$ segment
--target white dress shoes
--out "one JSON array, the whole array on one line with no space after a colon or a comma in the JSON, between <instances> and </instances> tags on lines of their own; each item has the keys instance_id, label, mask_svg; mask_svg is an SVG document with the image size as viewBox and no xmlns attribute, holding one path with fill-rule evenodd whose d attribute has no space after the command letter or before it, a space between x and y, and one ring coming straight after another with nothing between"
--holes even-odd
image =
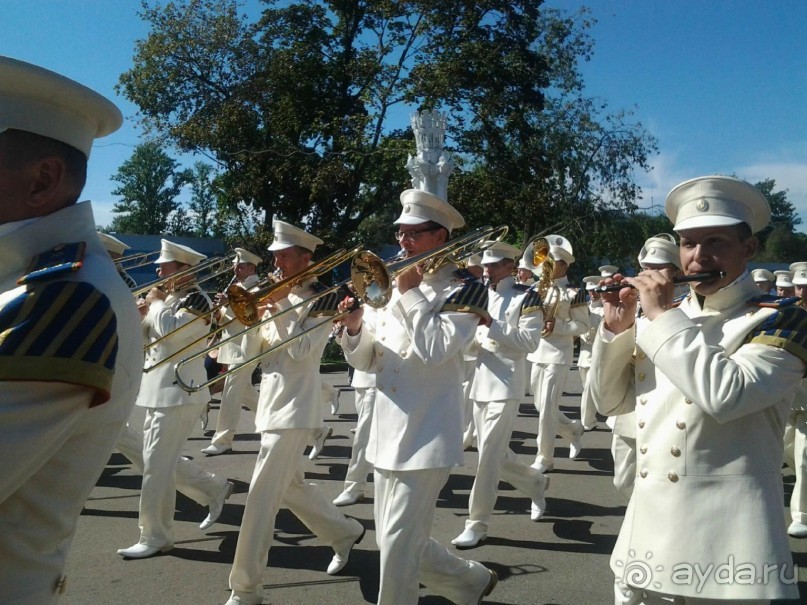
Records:
<instances>
[{"instance_id":1,"label":"white dress shoes","mask_svg":"<svg viewBox=\"0 0 807 605\"><path fill-rule=\"evenodd\" d=\"M478 596L475 596L472 600L468 602L468 605L482 605L483 599L491 594L498 582L498 576L495 571L488 569L486 571L489 573L490 577L486 585Z\"/></svg>"},{"instance_id":2,"label":"white dress shoes","mask_svg":"<svg viewBox=\"0 0 807 605\"><path fill-rule=\"evenodd\" d=\"M554 464L552 463L539 462L535 461L530 467L538 471L543 474L550 472L554 469Z\"/></svg>"},{"instance_id":3,"label":"white dress shoes","mask_svg":"<svg viewBox=\"0 0 807 605\"><path fill-rule=\"evenodd\" d=\"M365 497L363 493L357 492L356 493L346 490L341 493L333 500L333 504L338 507L353 505L362 500L364 500Z\"/></svg>"},{"instance_id":4,"label":"white dress shoes","mask_svg":"<svg viewBox=\"0 0 807 605\"><path fill-rule=\"evenodd\" d=\"M576 428L575 436L570 443L569 450L569 458L573 460L577 459L579 455L582 448L582 436L584 432L583 426L579 423L575 423L576 425L575 430Z\"/></svg>"},{"instance_id":5,"label":"white dress shoes","mask_svg":"<svg viewBox=\"0 0 807 605\"><path fill-rule=\"evenodd\" d=\"M211 444L201 450L201 452L209 456L221 455L226 453L232 451L232 446Z\"/></svg>"},{"instance_id":6,"label":"white dress shoes","mask_svg":"<svg viewBox=\"0 0 807 605\"><path fill-rule=\"evenodd\" d=\"M200 529L205 530L214 524L221 515L225 501L230 497L234 489L234 484L228 480L224 487L215 500L209 504L209 514L200 525Z\"/></svg>"},{"instance_id":7,"label":"white dress shoes","mask_svg":"<svg viewBox=\"0 0 807 605\"><path fill-rule=\"evenodd\" d=\"M532 499L530 513L530 517L531 521L536 522L542 518L546 510L547 503L546 502L545 493L549 486L550 478L544 475L545 482L540 490L538 496Z\"/></svg>"},{"instance_id":8,"label":"white dress shoes","mask_svg":"<svg viewBox=\"0 0 807 605\"><path fill-rule=\"evenodd\" d=\"M314 460L318 458L324 446L325 442L332 434L332 427L325 427L319 431L315 439L311 450L309 454L309 459Z\"/></svg>"},{"instance_id":9,"label":"white dress shoes","mask_svg":"<svg viewBox=\"0 0 807 605\"><path fill-rule=\"evenodd\" d=\"M789 526L787 532L791 537L802 538L807 537L807 525L793 521Z\"/></svg>"},{"instance_id":10,"label":"white dress shoes","mask_svg":"<svg viewBox=\"0 0 807 605\"><path fill-rule=\"evenodd\" d=\"M332 395L331 394L331 399L330 403L331 407L331 414L335 416L338 412L340 403L339 398L341 394L341 390L335 388Z\"/></svg>"},{"instance_id":11,"label":"white dress shoes","mask_svg":"<svg viewBox=\"0 0 807 605\"><path fill-rule=\"evenodd\" d=\"M338 573L347 565L350 554L354 546L363 540L366 530L363 525L356 521L359 530L359 533L343 546L338 546L334 545L334 549L335 553L331 561L328 566L327 571L327 575L334 575Z\"/></svg>"},{"instance_id":12,"label":"white dress shoes","mask_svg":"<svg viewBox=\"0 0 807 605\"><path fill-rule=\"evenodd\" d=\"M166 552L172 549L174 545L169 545L161 547L151 546L144 544L138 543L130 547L117 550L117 554L130 559L142 559L151 557L161 553L162 552Z\"/></svg>"},{"instance_id":13,"label":"white dress shoes","mask_svg":"<svg viewBox=\"0 0 807 605\"><path fill-rule=\"evenodd\" d=\"M486 540L487 536L486 532L478 532L466 527L466 529L458 536L450 541L450 542L458 548L471 548L476 546L482 541Z\"/></svg>"}]
</instances>

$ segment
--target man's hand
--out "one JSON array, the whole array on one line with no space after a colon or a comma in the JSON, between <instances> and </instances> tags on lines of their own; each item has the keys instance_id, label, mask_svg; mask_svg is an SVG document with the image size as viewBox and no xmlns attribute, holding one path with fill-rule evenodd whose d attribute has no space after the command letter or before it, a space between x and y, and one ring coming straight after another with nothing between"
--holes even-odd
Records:
<instances>
[{"instance_id":1,"label":"man's hand","mask_svg":"<svg viewBox=\"0 0 807 605\"><path fill-rule=\"evenodd\" d=\"M544 321L544 326L541 334L546 336L551 334L554 330L555 324L555 318Z\"/></svg>"},{"instance_id":2,"label":"man's hand","mask_svg":"<svg viewBox=\"0 0 807 605\"><path fill-rule=\"evenodd\" d=\"M396 282L397 288L401 294L403 294L411 289L419 287L423 278L423 269L419 266L415 266L408 269L396 276Z\"/></svg>"},{"instance_id":3,"label":"man's hand","mask_svg":"<svg viewBox=\"0 0 807 605\"><path fill-rule=\"evenodd\" d=\"M672 307L674 295L674 284L672 280L672 273L670 269L659 270L645 270L631 280L632 285L637 289L643 312L646 317L652 321L659 315Z\"/></svg>"},{"instance_id":4,"label":"man's hand","mask_svg":"<svg viewBox=\"0 0 807 605\"><path fill-rule=\"evenodd\" d=\"M360 333L362 324L363 312L363 307L360 306L341 318L341 322L347 331L349 336L354 336ZM338 305L338 311L340 314L347 311L356 305L356 299L351 297L345 297Z\"/></svg>"},{"instance_id":5,"label":"man's hand","mask_svg":"<svg viewBox=\"0 0 807 605\"><path fill-rule=\"evenodd\" d=\"M147 314L149 309L149 305L144 298L136 298L136 304L137 308L142 320Z\"/></svg>"},{"instance_id":6,"label":"man's hand","mask_svg":"<svg viewBox=\"0 0 807 605\"><path fill-rule=\"evenodd\" d=\"M602 293L604 317L604 328L615 334L621 333L632 327L635 322L636 312L638 300L637 291L631 288L626 287L618 290ZM617 273L613 277L600 281L599 285L603 286L621 283L631 283L631 279Z\"/></svg>"},{"instance_id":7,"label":"man's hand","mask_svg":"<svg viewBox=\"0 0 807 605\"><path fill-rule=\"evenodd\" d=\"M167 294L162 290L160 288L154 287L147 294L145 300L146 303L151 304L157 300L166 300Z\"/></svg>"}]
</instances>

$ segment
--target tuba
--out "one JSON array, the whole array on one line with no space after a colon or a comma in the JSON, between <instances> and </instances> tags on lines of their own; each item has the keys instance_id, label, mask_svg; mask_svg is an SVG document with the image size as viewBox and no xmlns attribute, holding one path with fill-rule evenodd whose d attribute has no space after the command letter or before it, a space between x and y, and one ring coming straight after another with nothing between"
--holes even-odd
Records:
<instances>
[{"instance_id":1,"label":"tuba","mask_svg":"<svg viewBox=\"0 0 807 605\"><path fill-rule=\"evenodd\" d=\"M554 261L550 254L550 245L546 238L540 237L534 237L528 243L524 251L523 258L529 270L540 273L540 277L536 287L542 299L544 319L545 322L554 319L560 300L560 291L554 284ZM542 338L549 334L545 328L541 333Z\"/></svg>"}]
</instances>

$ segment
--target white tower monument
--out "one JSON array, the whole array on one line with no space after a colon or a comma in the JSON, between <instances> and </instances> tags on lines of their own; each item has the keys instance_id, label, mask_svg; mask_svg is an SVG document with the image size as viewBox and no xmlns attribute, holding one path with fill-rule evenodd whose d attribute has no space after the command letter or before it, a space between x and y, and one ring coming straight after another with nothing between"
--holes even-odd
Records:
<instances>
[{"instance_id":1,"label":"white tower monument","mask_svg":"<svg viewBox=\"0 0 807 605\"><path fill-rule=\"evenodd\" d=\"M455 166L451 154L444 150L444 142L446 126L446 115L438 112L426 111L411 114L411 126L415 136L417 148L417 154L408 156L407 167L412 177L411 182L413 188L429 192L448 202L447 193L448 179Z\"/></svg>"}]
</instances>

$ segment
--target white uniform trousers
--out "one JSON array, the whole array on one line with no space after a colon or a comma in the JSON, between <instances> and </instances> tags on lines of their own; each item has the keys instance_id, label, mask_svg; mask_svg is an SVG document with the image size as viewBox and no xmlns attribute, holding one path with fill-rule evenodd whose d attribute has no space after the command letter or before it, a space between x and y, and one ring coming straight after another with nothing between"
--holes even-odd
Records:
<instances>
[{"instance_id":1,"label":"white uniform trousers","mask_svg":"<svg viewBox=\"0 0 807 605\"><path fill-rule=\"evenodd\" d=\"M339 548L344 540L356 540L357 521L345 517L324 494L317 485L305 482L300 466L303 450L312 437L313 429L284 429L273 431L262 431L261 444L249 489L229 581L233 596L239 596L246 602L257 602L262 596L262 576L273 535L275 519L281 504L290 511L324 543Z\"/></svg>"},{"instance_id":2,"label":"white uniform trousers","mask_svg":"<svg viewBox=\"0 0 807 605\"><path fill-rule=\"evenodd\" d=\"M258 392L251 383L252 374L259 361L242 367L239 371L226 376L221 394L219 413L217 418L215 434L211 440L212 444L222 446L231 446L236 433L241 413L242 405L246 405L253 412L257 409L258 401Z\"/></svg>"},{"instance_id":3,"label":"white uniform trousers","mask_svg":"<svg viewBox=\"0 0 807 605\"><path fill-rule=\"evenodd\" d=\"M154 547L173 546L173 519L176 501L176 475L177 461L186 442L199 418L203 403L159 408L147 408L144 426L143 449L143 475L141 492L139 522L141 534L139 542Z\"/></svg>"},{"instance_id":4,"label":"white uniform trousers","mask_svg":"<svg viewBox=\"0 0 807 605\"><path fill-rule=\"evenodd\" d=\"M3 428L3 438L0 444L0 603L19 605L51 605L58 601L57 586L62 575L78 517L91 491L108 460L121 426L121 411L113 401L88 409L87 388L54 383L5 382L2 387L7 399L0 408L0 424Z\"/></svg>"},{"instance_id":5,"label":"white uniform trousers","mask_svg":"<svg viewBox=\"0 0 807 605\"><path fill-rule=\"evenodd\" d=\"M735 605L770 605L770 600L737 599L727 600L677 596L630 587L617 580L614 585L615 595L615 605L724 605L728 604Z\"/></svg>"},{"instance_id":6,"label":"white uniform trousers","mask_svg":"<svg viewBox=\"0 0 807 605\"><path fill-rule=\"evenodd\" d=\"M532 368L531 379L534 395L534 404L539 414L539 428L537 438L537 448L536 463L550 465L554 462L555 439L556 434L571 442L583 428L566 416L559 408L560 400L568 377L569 365L542 363L534 363Z\"/></svg>"},{"instance_id":7,"label":"white uniform trousers","mask_svg":"<svg viewBox=\"0 0 807 605\"><path fill-rule=\"evenodd\" d=\"M578 367L580 375L582 387L582 391L580 408L581 420L584 427L589 428L594 427L597 421L596 416L596 407L591 396L590 390L587 386L587 382L589 367Z\"/></svg>"},{"instance_id":8,"label":"white uniform trousers","mask_svg":"<svg viewBox=\"0 0 807 605\"><path fill-rule=\"evenodd\" d=\"M367 481L367 475L373 471L373 465L367 461L366 452L371 430L372 418L376 394L376 387L355 388L355 405L358 417L354 435L351 457L346 474L344 489L347 493L364 495Z\"/></svg>"},{"instance_id":9,"label":"white uniform trousers","mask_svg":"<svg viewBox=\"0 0 807 605\"><path fill-rule=\"evenodd\" d=\"M807 524L807 449L805 445L807 438L807 411L792 411L786 427L785 439L786 451L785 461L794 471L796 479L790 501L791 520L798 523Z\"/></svg>"},{"instance_id":10,"label":"white uniform trousers","mask_svg":"<svg viewBox=\"0 0 807 605\"><path fill-rule=\"evenodd\" d=\"M538 498L544 482L542 474L519 460L515 453L509 447L513 425L518 412L518 405L516 400L492 402L474 402L475 423L478 431L478 467L469 500L469 516L464 526L477 532L487 532L489 522L493 512L498 493L498 483L500 478L512 485L531 499Z\"/></svg>"},{"instance_id":11,"label":"white uniform trousers","mask_svg":"<svg viewBox=\"0 0 807 605\"><path fill-rule=\"evenodd\" d=\"M374 477L376 490L375 501L375 515L377 542L380 552L380 583L377 605L417 605L420 582L436 593L456 603L468 603L483 590L490 580L490 574L482 564L461 558L430 537L438 494L450 475L450 468L442 468L405 471L393 471L376 468Z\"/></svg>"},{"instance_id":12,"label":"white uniform trousers","mask_svg":"<svg viewBox=\"0 0 807 605\"><path fill-rule=\"evenodd\" d=\"M476 359L464 361L465 376L462 384L463 388L463 395L465 404L464 409L464 420L463 443L463 448L470 448L476 435L476 430L474 424L474 410L473 401L470 397L470 393L474 378L476 366Z\"/></svg>"},{"instance_id":13,"label":"white uniform trousers","mask_svg":"<svg viewBox=\"0 0 807 605\"><path fill-rule=\"evenodd\" d=\"M208 506L221 492L226 486L226 478L211 473L191 460L180 456L176 462L175 482L177 491L204 506ZM143 430L146 413L146 408L135 406L115 446L132 464L137 471L142 474L144 465L143 456Z\"/></svg>"},{"instance_id":14,"label":"white uniform trousers","mask_svg":"<svg viewBox=\"0 0 807 605\"><path fill-rule=\"evenodd\" d=\"M636 448L636 438L628 437L615 433L612 436L611 451L614 463L614 476L613 483L616 488L625 499L629 501L633 490L636 474L637 463Z\"/></svg>"}]
</instances>

